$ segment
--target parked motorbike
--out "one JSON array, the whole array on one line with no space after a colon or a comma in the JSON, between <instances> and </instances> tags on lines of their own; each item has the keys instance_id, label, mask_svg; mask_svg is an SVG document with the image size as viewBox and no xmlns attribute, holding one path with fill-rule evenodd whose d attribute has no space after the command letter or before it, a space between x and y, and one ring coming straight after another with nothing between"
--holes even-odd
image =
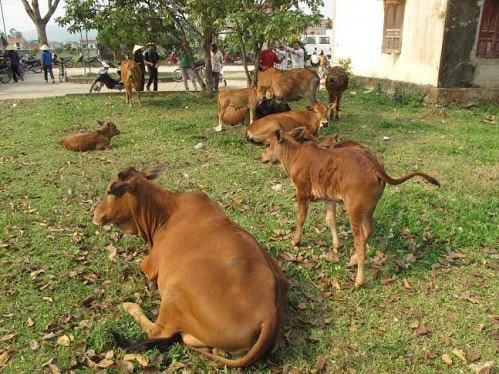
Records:
<instances>
[{"instance_id":1,"label":"parked motorbike","mask_svg":"<svg viewBox=\"0 0 499 374\"><path fill-rule=\"evenodd\" d=\"M21 61L25 69L26 73L30 72L35 73L41 73L42 71L42 64L40 59L37 59L29 58Z\"/></svg>"},{"instance_id":2,"label":"parked motorbike","mask_svg":"<svg viewBox=\"0 0 499 374\"><path fill-rule=\"evenodd\" d=\"M101 62L102 66L97 76L92 84L90 88L90 93L97 93L101 92L102 87L104 86L109 89L116 89L121 90L125 87L121 80L120 71L119 67L114 64L113 62L109 61L102 60ZM110 68L117 69L118 79L113 78L109 73Z\"/></svg>"}]
</instances>

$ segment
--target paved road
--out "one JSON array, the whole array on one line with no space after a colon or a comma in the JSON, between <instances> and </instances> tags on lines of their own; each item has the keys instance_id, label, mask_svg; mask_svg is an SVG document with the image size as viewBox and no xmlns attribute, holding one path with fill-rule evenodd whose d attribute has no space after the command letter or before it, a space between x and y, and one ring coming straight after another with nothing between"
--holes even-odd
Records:
<instances>
[{"instance_id":1,"label":"paved road","mask_svg":"<svg viewBox=\"0 0 499 374\"><path fill-rule=\"evenodd\" d=\"M59 70L54 67L54 73L56 80L55 84L44 82L43 73L38 74L30 73L25 75L25 80L16 83L12 80L6 84L0 83L0 100L35 98L61 96L68 94L89 93L91 83L68 83L70 82L59 83L57 75ZM243 67L235 65L228 65L224 67L227 79L227 88L239 88L246 87L246 82L244 78ZM158 87L159 91L183 91L184 87L182 82L160 82ZM73 68L67 69L69 77L74 76L80 76L84 74L84 68ZM171 72L178 66L160 66L160 72ZM96 76L100 68L91 68L91 72ZM119 92L116 90L108 90L104 87L101 92ZM192 88L190 81L188 85Z\"/></svg>"}]
</instances>

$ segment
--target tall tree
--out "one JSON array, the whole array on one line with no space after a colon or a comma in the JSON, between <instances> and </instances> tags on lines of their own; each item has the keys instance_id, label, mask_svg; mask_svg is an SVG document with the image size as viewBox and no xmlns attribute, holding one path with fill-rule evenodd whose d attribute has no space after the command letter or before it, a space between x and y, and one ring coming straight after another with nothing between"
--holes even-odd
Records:
<instances>
[{"instance_id":1,"label":"tall tree","mask_svg":"<svg viewBox=\"0 0 499 374\"><path fill-rule=\"evenodd\" d=\"M31 6L27 0L21 0L25 8L26 12L36 26L38 36L38 40L40 44L48 44L48 40L46 30L46 26L49 21L57 8L59 4L60 0L47 0L47 5L48 9L46 14L43 17L41 14L38 0L31 0Z\"/></svg>"}]
</instances>

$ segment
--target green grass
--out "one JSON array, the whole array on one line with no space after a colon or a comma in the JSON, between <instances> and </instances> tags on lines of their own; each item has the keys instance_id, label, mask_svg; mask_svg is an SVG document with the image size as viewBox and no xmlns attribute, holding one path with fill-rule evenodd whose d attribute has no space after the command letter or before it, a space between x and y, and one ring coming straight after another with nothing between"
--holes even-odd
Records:
<instances>
[{"instance_id":1,"label":"green grass","mask_svg":"<svg viewBox=\"0 0 499 374\"><path fill-rule=\"evenodd\" d=\"M80 373L98 371L98 362L109 373L145 370L137 360L125 361L125 351L115 348L108 331L117 329L131 339L144 336L135 322L118 308L123 301L139 301L150 316L158 312L158 293L149 288L138 266L147 248L140 239L91 224L92 211L103 196L108 179L127 165L144 168L166 162L170 165L156 183L174 192L203 189L229 216L254 235L281 264L292 284L288 295L284 346L249 368L248 372L468 372L467 366L495 360L497 355L499 191L498 106L468 109L424 107L416 97L400 92L392 98L354 86L344 94L339 122L322 131L322 135L338 132L342 138L358 141L380 156L389 174L396 177L417 169L428 173L441 181L441 189L415 179L396 187L388 185L375 213L367 266L367 286L355 292L351 287L356 271L347 266L347 253L354 245L345 214L338 217L344 247L336 259L325 256L331 243L322 202L311 205L301 247L292 249L290 242L296 216L295 190L281 168L257 162L260 149L244 141L242 127L216 134L212 129L217 123L215 101L183 92L142 98L142 106L126 107L122 95L71 96L36 100L5 100L0 102L0 229L0 372L15 373L61 369ZM123 134L113 139L113 149L100 152L76 153L63 150L57 143L68 132L96 130L98 118L114 121ZM147 367L163 370L201 372L239 372L221 369L177 344L164 353L157 350L136 352L147 359ZM452 352L457 349L465 353L466 364ZM449 367L441 357L447 353L454 363ZM272 184L282 183L283 191L273 191ZM488 123L483 119L494 115L496 123ZM199 151L193 147L200 142L205 146Z\"/></svg>"}]
</instances>

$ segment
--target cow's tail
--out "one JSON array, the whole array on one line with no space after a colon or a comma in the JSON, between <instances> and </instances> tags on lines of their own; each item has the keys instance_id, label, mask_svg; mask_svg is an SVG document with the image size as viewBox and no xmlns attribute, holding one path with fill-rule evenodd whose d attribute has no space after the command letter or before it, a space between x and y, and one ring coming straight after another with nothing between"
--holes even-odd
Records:
<instances>
[{"instance_id":1,"label":"cow's tail","mask_svg":"<svg viewBox=\"0 0 499 374\"><path fill-rule=\"evenodd\" d=\"M417 172L411 173L396 179L391 177L381 168L374 170L375 174L386 183L393 185L397 185L402 183L412 178L417 176L421 177L425 179L432 184L440 187L440 184L438 180L425 173Z\"/></svg>"},{"instance_id":2,"label":"cow's tail","mask_svg":"<svg viewBox=\"0 0 499 374\"><path fill-rule=\"evenodd\" d=\"M277 327L275 318L272 318L271 321L267 321L263 322L259 337L255 343L245 355L237 359L226 358L203 350L198 348L190 347L189 348L209 358L219 364L234 368L245 367L251 364L264 354L270 351L274 344L275 336L275 331Z\"/></svg>"}]
</instances>

